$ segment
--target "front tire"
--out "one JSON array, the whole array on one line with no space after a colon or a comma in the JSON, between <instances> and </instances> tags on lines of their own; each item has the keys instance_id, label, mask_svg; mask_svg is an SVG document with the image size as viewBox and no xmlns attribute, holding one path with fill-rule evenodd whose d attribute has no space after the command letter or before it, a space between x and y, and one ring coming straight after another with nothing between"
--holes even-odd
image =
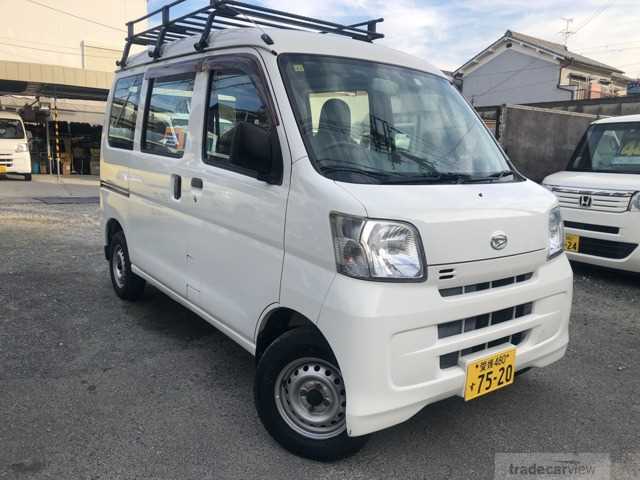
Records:
<instances>
[{"instance_id":1,"label":"front tire","mask_svg":"<svg viewBox=\"0 0 640 480\"><path fill-rule=\"evenodd\" d=\"M260 359L256 374L254 393L258 415L271 436L286 449L302 457L323 461L333 461L352 455L361 449L369 436L349 437L346 428L346 395L344 383L335 358L326 342L313 329L304 327L291 330L283 334L268 347Z\"/></svg>"},{"instance_id":2,"label":"front tire","mask_svg":"<svg viewBox=\"0 0 640 480\"><path fill-rule=\"evenodd\" d=\"M111 281L116 294L121 298L125 300L134 301L140 298L143 294L146 282L131 271L131 264L125 236L123 232L119 231L114 234L110 243L110 251L109 260Z\"/></svg>"},{"instance_id":3,"label":"front tire","mask_svg":"<svg viewBox=\"0 0 640 480\"><path fill-rule=\"evenodd\" d=\"M30 173L26 174L24 174L24 181L29 182L32 180L32 174Z\"/></svg>"}]
</instances>

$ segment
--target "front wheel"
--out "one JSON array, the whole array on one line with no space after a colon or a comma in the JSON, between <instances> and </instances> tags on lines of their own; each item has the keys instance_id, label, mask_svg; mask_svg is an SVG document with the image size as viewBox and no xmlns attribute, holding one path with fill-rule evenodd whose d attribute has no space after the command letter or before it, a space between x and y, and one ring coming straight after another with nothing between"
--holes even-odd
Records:
<instances>
[{"instance_id":1,"label":"front wheel","mask_svg":"<svg viewBox=\"0 0 640 480\"><path fill-rule=\"evenodd\" d=\"M24 181L28 182L32 180L32 174L30 173L26 174L24 174Z\"/></svg>"},{"instance_id":2,"label":"front wheel","mask_svg":"<svg viewBox=\"0 0 640 480\"><path fill-rule=\"evenodd\" d=\"M261 420L272 437L288 450L303 457L324 461L337 460L352 455L362 448L367 440L367 436L349 437L346 430L346 390L341 374L331 350L315 331L309 328L298 328L287 332L277 339L266 349L258 364L254 390L256 407Z\"/></svg>"}]
</instances>

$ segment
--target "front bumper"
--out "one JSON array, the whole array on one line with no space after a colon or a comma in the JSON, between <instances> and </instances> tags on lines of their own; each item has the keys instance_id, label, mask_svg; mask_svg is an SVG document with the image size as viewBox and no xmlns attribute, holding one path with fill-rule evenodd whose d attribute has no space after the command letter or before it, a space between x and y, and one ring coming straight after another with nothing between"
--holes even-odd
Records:
<instances>
[{"instance_id":1,"label":"front bumper","mask_svg":"<svg viewBox=\"0 0 640 480\"><path fill-rule=\"evenodd\" d=\"M21 152L19 153L15 153L8 157L6 156L0 157L0 171L5 171L2 173L11 173L26 174L31 173L31 160L29 152Z\"/></svg>"},{"instance_id":2,"label":"front bumper","mask_svg":"<svg viewBox=\"0 0 640 480\"><path fill-rule=\"evenodd\" d=\"M456 264L457 275L468 284L527 273L535 264L534 275L525 282L444 298L440 292L442 285L438 277L438 267L430 267L428 281L421 284L401 284L364 282L337 275L322 309L318 325L332 347L340 366L347 390L347 425L349 436L359 436L397 424L409 418L429 404L451 396L463 396L465 379L463 364L467 353L461 351L524 332L522 340L517 346L516 369L545 366L561 358L565 353L568 341L568 328L572 295L572 272L565 255L547 262L545 250L502 259ZM500 323L439 339L439 325L528 303L533 306L525 315ZM457 364L442 369L441 357L462 352Z\"/></svg>"},{"instance_id":3,"label":"front bumper","mask_svg":"<svg viewBox=\"0 0 640 480\"><path fill-rule=\"evenodd\" d=\"M600 246L597 251L592 251L591 254L567 252L569 260L605 267L640 273L640 221L640 212L632 211L621 213L614 213L572 208L562 208L562 214L564 221L573 224L583 224L582 228L576 228L565 225L565 233L576 234L582 238L597 241ZM593 231L594 226L617 230L617 233ZM624 253L621 259L618 248L619 245L627 245L630 254Z\"/></svg>"}]
</instances>

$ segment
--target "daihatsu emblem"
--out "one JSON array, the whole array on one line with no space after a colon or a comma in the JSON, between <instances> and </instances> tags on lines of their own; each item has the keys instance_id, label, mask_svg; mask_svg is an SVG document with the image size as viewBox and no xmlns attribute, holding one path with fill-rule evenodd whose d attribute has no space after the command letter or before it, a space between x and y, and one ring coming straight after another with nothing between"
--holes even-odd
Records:
<instances>
[{"instance_id":1,"label":"daihatsu emblem","mask_svg":"<svg viewBox=\"0 0 640 480\"><path fill-rule=\"evenodd\" d=\"M581 195L580 198L580 206L584 208L590 208L592 205L592 199L591 195Z\"/></svg>"},{"instance_id":2,"label":"daihatsu emblem","mask_svg":"<svg viewBox=\"0 0 640 480\"><path fill-rule=\"evenodd\" d=\"M505 233L501 232L497 232L492 236L491 241L491 247L495 250L500 250L504 249L507 245L508 241L507 235Z\"/></svg>"}]
</instances>

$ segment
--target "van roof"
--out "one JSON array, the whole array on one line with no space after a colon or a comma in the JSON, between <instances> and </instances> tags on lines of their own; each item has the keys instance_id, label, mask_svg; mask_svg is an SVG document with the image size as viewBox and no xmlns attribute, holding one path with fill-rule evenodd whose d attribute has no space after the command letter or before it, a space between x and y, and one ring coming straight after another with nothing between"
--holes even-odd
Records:
<instances>
[{"instance_id":1,"label":"van roof","mask_svg":"<svg viewBox=\"0 0 640 480\"><path fill-rule=\"evenodd\" d=\"M600 119L591 123L593 124L604 124L619 123L640 122L640 114L634 114L636 115L631 115L611 117Z\"/></svg>"},{"instance_id":2,"label":"van roof","mask_svg":"<svg viewBox=\"0 0 640 480\"><path fill-rule=\"evenodd\" d=\"M222 30L212 32L209 37L209 49L199 53L194 49L194 43L199 40L198 36L188 37L165 44L160 58L154 61L146 51L131 56L126 63L126 69L131 69L143 65L157 64L187 55L196 55L200 57L211 56L211 49L219 50L236 47L252 47L268 51L272 54L291 53L317 54L361 59L376 62L397 65L423 71L446 78L436 67L421 59L390 48L361 41L355 41L349 38L329 33L325 34L266 27L262 28L248 27ZM266 31L273 41L273 45L267 46L261 36Z\"/></svg>"},{"instance_id":3,"label":"van roof","mask_svg":"<svg viewBox=\"0 0 640 480\"><path fill-rule=\"evenodd\" d=\"M19 114L12 112L8 111L0 110L0 118L7 119L17 119L22 120L21 116Z\"/></svg>"}]
</instances>

